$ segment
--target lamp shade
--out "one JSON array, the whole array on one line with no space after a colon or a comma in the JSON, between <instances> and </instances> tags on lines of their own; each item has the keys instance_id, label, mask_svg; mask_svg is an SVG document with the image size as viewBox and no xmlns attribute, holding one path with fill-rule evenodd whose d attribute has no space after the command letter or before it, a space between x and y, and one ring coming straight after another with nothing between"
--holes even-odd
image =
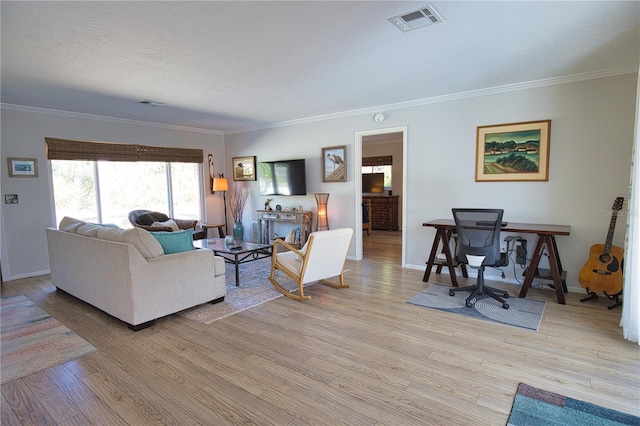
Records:
<instances>
[{"instance_id":1,"label":"lamp shade","mask_svg":"<svg viewBox=\"0 0 640 426\"><path fill-rule=\"evenodd\" d=\"M316 231L321 230L328 230L329 228L327 209L327 204L330 193L315 193L314 195L316 199L317 205L317 216Z\"/></svg>"},{"instance_id":2,"label":"lamp shade","mask_svg":"<svg viewBox=\"0 0 640 426\"><path fill-rule=\"evenodd\" d=\"M216 191L226 191L229 189L228 182L227 178L214 178L213 181L213 186L212 190L215 192Z\"/></svg>"}]
</instances>

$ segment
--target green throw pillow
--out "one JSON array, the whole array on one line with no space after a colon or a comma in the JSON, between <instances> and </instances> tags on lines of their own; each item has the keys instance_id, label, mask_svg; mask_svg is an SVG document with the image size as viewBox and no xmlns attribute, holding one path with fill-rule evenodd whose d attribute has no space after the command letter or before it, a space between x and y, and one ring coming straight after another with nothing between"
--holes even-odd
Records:
<instances>
[{"instance_id":1,"label":"green throw pillow","mask_svg":"<svg viewBox=\"0 0 640 426\"><path fill-rule=\"evenodd\" d=\"M193 229L187 229L185 230L170 232L163 231L157 232L150 232L151 235L156 238L161 245L165 254L177 253L194 250L193 241Z\"/></svg>"}]
</instances>

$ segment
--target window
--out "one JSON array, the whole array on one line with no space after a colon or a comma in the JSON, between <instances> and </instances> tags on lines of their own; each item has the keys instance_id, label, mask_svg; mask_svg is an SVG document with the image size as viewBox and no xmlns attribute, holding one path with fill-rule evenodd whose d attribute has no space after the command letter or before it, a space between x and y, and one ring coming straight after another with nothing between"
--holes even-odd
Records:
<instances>
[{"instance_id":1,"label":"window","mask_svg":"<svg viewBox=\"0 0 640 426\"><path fill-rule=\"evenodd\" d=\"M74 141L46 138L48 154L52 167L56 222L66 215L90 222L113 223L121 227L129 227L128 215L131 210L146 209L165 213L169 216L184 219L200 219L202 211L202 187L201 176L202 150Z\"/></svg>"},{"instance_id":2,"label":"window","mask_svg":"<svg viewBox=\"0 0 640 426\"><path fill-rule=\"evenodd\" d=\"M52 160L52 168L56 218L57 223L64 215L90 222L112 223L122 227L129 227L128 214L131 210L146 209L165 213L169 216L184 219L200 219L201 214L200 191L201 185L199 180L200 168L198 164L186 163L87 161Z\"/></svg>"},{"instance_id":3,"label":"window","mask_svg":"<svg viewBox=\"0 0 640 426\"><path fill-rule=\"evenodd\" d=\"M392 190L392 165L387 165L385 166L362 166L362 169L361 173L384 173L384 190Z\"/></svg>"},{"instance_id":4,"label":"window","mask_svg":"<svg viewBox=\"0 0 640 426\"><path fill-rule=\"evenodd\" d=\"M361 173L384 173L384 189L388 190L392 190L392 165L393 163L392 156L379 156L375 157L364 157L362 160L362 169Z\"/></svg>"}]
</instances>

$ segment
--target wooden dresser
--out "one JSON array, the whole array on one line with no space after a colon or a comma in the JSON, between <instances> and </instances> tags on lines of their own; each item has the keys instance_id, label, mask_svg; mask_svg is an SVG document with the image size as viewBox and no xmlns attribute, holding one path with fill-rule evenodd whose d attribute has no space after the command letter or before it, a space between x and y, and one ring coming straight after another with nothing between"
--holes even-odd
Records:
<instances>
[{"instance_id":1,"label":"wooden dresser","mask_svg":"<svg viewBox=\"0 0 640 426\"><path fill-rule=\"evenodd\" d=\"M371 204L372 228L375 230L381 230L394 231L399 229L398 220L399 196L364 196L362 201L370 200Z\"/></svg>"}]
</instances>

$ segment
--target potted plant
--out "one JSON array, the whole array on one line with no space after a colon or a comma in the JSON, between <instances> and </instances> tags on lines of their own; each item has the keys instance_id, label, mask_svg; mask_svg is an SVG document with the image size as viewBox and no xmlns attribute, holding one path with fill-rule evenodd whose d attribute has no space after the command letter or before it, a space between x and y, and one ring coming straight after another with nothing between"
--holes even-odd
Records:
<instances>
[{"instance_id":1,"label":"potted plant","mask_svg":"<svg viewBox=\"0 0 640 426\"><path fill-rule=\"evenodd\" d=\"M234 222L233 227L233 234L235 239L242 241L244 234L244 228L242 222L243 213L249 193L248 189L235 186L233 186L230 191L230 210Z\"/></svg>"}]
</instances>

